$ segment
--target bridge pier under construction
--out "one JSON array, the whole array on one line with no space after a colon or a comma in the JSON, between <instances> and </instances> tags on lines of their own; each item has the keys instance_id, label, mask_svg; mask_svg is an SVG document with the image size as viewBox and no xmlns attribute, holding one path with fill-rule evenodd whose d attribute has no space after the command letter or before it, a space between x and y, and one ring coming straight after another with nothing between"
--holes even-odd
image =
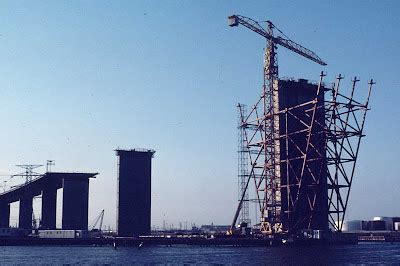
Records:
<instances>
[{"instance_id":1,"label":"bridge pier under construction","mask_svg":"<svg viewBox=\"0 0 400 266\"><path fill-rule=\"evenodd\" d=\"M10 204L5 202L1 202L0 205L0 227L4 228L5 227L9 227L10 211Z\"/></svg>"},{"instance_id":2,"label":"bridge pier under construction","mask_svg":"<svg viewBox=\"0 0 400 266\"><path fill-rule=\"evenodd\" d=\"M0 194L0 228L10 227L10 204L19 201L19 229L32 229L33 199L37 196L42 196L42 204L41 223L39 227L43 229L56 229L57 189L63 188L62 225L62 229L88 230L88 211L89 189L89 178L94 178L98 173L77 173L51 172L43 175L21 186Z\"/></svg>"},{"instance_id":3,"label":"bridge pier under construction","mask_svg":"<svg viewBox=\"0 0 400 266\"><path fill-rule=\"evenodd\" d=\"M55 229L56 227L56 218L57 196L57 188L58 188L57 184L54 179L49 179L45 187L43 188L42 193L42 214L41 227L44 229Z\"/></svg>"},{"instance_id":4,"label":"bridge pier under construction","mask_svg":"<svg viewBox=\"0 0 400 266\"><path fill-rule=\"evenodd\" d=\"M32 191L25 191L23 195L21 195L19 202L20 203L19 212L19 228L24 229L30 229L32 228L32 224L33 204L33 199L35 195L32 193L28 193Z\"/></svg>"}]
</instances>

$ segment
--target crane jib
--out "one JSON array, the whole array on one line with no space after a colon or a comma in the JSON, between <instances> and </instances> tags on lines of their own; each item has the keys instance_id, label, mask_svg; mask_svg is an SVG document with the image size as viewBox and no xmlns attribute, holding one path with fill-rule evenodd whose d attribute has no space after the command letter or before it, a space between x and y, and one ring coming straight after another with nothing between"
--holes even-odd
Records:
<instances>
[{"instance_id":1,"label":"crane jib","mask_svg":"<svg viewBox=\"0 0 400 266\"><path fill-rule=\"evenodd\" d=\"M264 37L270 40L276 44L280 45L298 54L319 64L325 66L327 65L323 60L312 51L293 41L292 40L283 38L279 36L274 36L269 33L256 21L252 19L242 16L237 15L233 15L228 17L228 25L232 27L237 26L240 24L246 27Z\"/></svg>"}]
</instances>

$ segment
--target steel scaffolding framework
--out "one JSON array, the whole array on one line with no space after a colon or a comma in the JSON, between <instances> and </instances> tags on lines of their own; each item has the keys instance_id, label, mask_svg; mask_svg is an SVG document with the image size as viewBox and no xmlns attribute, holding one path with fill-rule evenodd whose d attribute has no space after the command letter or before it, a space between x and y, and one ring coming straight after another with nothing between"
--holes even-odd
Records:
<instances>
[{"instance_id":1,"label":"steel scaffolding framework","mask_svg":"<svg viewBox=\"0 0 400 266\"><path fill-rule=\"evenodd\" d=\"M266 39L266 46L264 59L263 76L264 80L262 89L262 93L259 99L246 116L242 118L242 127L245 131L244 135L249 155L249 176L245 186L245 191L247 190L250 180L254 182L256 194L256 200L260 213L260 219L261 231L267 234L271 234L282 231L281 210L281 193L280 162L279 101L278 81L277 46L278 44L298 54L319 64L326 65L315 53L295 42L289 39L270 21L266 21L267 25L266 30L256 21L247 17L236 15L228 16L229 26L232 27L242 25L262 36ZM240 200L231 225L231 232L234 228L247 193L243 193Z\"/></svg>"},{"instance_id":2,"label":"steel scaffolding framework","mask_svg":"<svg viewBox=\"0 0 400 266\"><path fill-rule=\"evenodd\" d=\"M228 16L230 27L241 25L264 37L267 42L264 59L262 92L255 105L246 113L239 104L240 123L239 127L242 149L246 151L248 163L248 173L245 181L240 179L240 199L231 226L231 231L233 231L241 211L247 202L255 202L259 213L261 233L270 235L295 232L302 229L328 229L328 223L336 230L341 231L349 199L349 195L355 170L361 139L365 136L363 132L373 83L370 79L366 101L362 103L355 99L355 89L358 79L354 77L349 96L340 90L340 83L343 78L340 74L333 86L327 86L322 82L325 75L322 71L314 93L303 101L281 108L280 89L276 51L278 44L321 65L327 65L315 53L289 39L268 20L266 30L256 21L240 15ZM255 196L248 196L250 183L254 184ZM246 158L239 161L239 170ZM330 93L330 100L325 99Z\"/></svg>"},{"instance_id":3,"label":"steel scaffolding framework","mask_svg":"<svg viewBox=\"0 0 400 266\"><path fill-rule=\"evenodd\" d=\"M342 93L340 89L340 84L343 77L339 75L336 80L330 91L331 95L331 100L325 103L326 125L326 156L327 160L329 209L329 222L331 226L338 231L342 230L343 223L347 209L352 182L354 177L356 164L358 156L361 140L364 136L364 129L366 114L369 109L369 103L372 87L375 83L372 78L368 83L368 92L364 103L355 99L355 93L356 85L359 81L356 76L353 78L349 96Z\"/></svg>"},{"instance_id":4,"label":"steel scaffolding framework","mask_svg":"<svg viewBox=\"0 0 400 266\"><path fill-rule=\"evenodd\" d=\"M358 79L353 78L349 96L340 91L340 82L343 78L340 74L331 87L325 87L323 81L325 74L321 72L314 99L275 111L276 121L279 117L281 125L287 130L278 134L265 134L263 120L268 116L259 111L258 104L254 106L250 114L243 111L243 105L238 104L241 124L239 128L243 135L243 150L247 149L248 165L250 169L246 182L242 182L241 190L242 194L238 207L239 211L243 208L245 202L254 201L258 204L261 221L261 230L264 234L285 233L291 233L299 229L315 229L315 221L321 213L325 213L331 227L340 232L342 228L342 222L345 216L360 145L365 123L366 114L369 109L369 101L374 80L370 80L366 99L364 103L355 99L355 90ZM304 212L304 205L300 211L301 200L307 200L309 207L306 214L302 216L302 220L295 220L287 226L282 226L282 218L289 222L292 215L299 211ZM268 157L263 157L263 146L259 143L269 143L275 146L275 159L273 162L270 153ZM261 162L266 159L270 166L275 167L274 177L266 175L265 168L258 165L261 157ZM328 210L318 209L318 197L328 202ZM250 182L254 182L256 195L252 198L248 196ZM288 123L296 123L296 130L288 131ZM281 192L287 194L283 202ZM302 141L298 141L298 136L306 138ZM282 205L285 205L285 212L282 211ZM326 187L321 184L325 179ZM279 89L278 82L274 89ZM275 195L275 202L270 198ZM275 194L268 192L274 190ZM330 99L324 100L329 95ZM245 151L241 156L246 156Z\"/></svg>"},{"instance_id":5,"label":"steel scaffolding framework","mask_svg":"<svg viewBox=\"0 0 400 266\"><path fill-rule=\"evenodd\" d=\"M246 182L249 176L248 167L248 149L245 140L245 131L242 125L242 117L247 113L246 106L240 103L237 105L238 113L238 197L239 203L243 194L244 194L244 197L241 209L239 223L245 223L250 224L251 221L249 215L249 193L246 189Z\"/></svg>"}]
</instances>

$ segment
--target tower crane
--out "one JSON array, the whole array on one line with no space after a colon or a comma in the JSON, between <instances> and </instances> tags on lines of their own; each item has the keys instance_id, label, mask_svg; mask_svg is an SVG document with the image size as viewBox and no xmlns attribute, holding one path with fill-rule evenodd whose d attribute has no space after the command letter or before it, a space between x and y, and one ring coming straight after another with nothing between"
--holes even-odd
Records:
<instances>
[{"instance_id":1,"label":"tower crane","mask_svg":"<svg viewBox=\"0 0 400 266\"><path fill-rule=\"evenodd\" d=\"M233 15L228 17L229 26L233 27L235 26L242 25L255 32L267 39L267 49L270 49L269 54L269 71L274 77L278 78L278 68L276 64L274 55L276 54L276 45L282 46L302 56L323 66L327 65L320 57L310 50L295 42L291 40L270 21L266 21L267 23L267 29L265 29L256 21L250 18L244 16L238 15ZM277 35L273 32L275 28L283 36Z\"/></svg>"},{"instance_id":2,"label":"tower crane","mask_svg":"<svg viewBox=\"0 0 400 266\"><path fill-rule=\"evenodd\" d=\"M237 220L243 204L248 186L251 178L254 178L256 186L257 200L261 214L261 232L274 233L278 231L281 225L280 216L281 207L280 186L280 171L279 160L280 156L279 145L279 96L277 87L278 73L278 66L276 56L277 45L282 46L310 60L323 66L327 65L324 61L313 52L299 44L291 40L270 21L266 21L267 25L266 29L261 26L258 22L250 18L239 15L233 15L228 17L228 24L232 27L241 25L264 37L267 41L267 46L265 50L264 65L264 82L261 97L251 111L242 120L242 127L248 128L252 121L247 121L253 113L257 116L256 127L256 131L253 136L257 135L261 136L259 141L255 144L247 141L248 148L252 148L256 149L254 158L250 158L250 173L235 213L230 232L233 232ZM252 136L249 140L253 140Z\"/></svg>"}]
</instances>

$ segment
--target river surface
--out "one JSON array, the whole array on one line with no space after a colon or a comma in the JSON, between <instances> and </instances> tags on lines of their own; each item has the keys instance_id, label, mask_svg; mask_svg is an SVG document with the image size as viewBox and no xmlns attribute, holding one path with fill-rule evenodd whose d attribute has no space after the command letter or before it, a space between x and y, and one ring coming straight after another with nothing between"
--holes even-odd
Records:
<instances>
[{"instance_id":1,"label":"river surface","mask_svg":"<svg viewBox=\"0 0 400 266\"><path fill-rule=\"evenodd\" d=\"M108 264L224 264L279 265L283 264L300 265L307 265L316 264L320 265L335 264L400 264L400 243L390 244L384 243L380 244L367 244L336 246L306 247L206 247L179 245L170 247L158 246L144 247L140 249L131 247L120 247L115 250L111 246L102 247L82 246L56 247L52 246L44 247L30 246L0 247L0 264Z\"/></svg>"}]
</instances>

